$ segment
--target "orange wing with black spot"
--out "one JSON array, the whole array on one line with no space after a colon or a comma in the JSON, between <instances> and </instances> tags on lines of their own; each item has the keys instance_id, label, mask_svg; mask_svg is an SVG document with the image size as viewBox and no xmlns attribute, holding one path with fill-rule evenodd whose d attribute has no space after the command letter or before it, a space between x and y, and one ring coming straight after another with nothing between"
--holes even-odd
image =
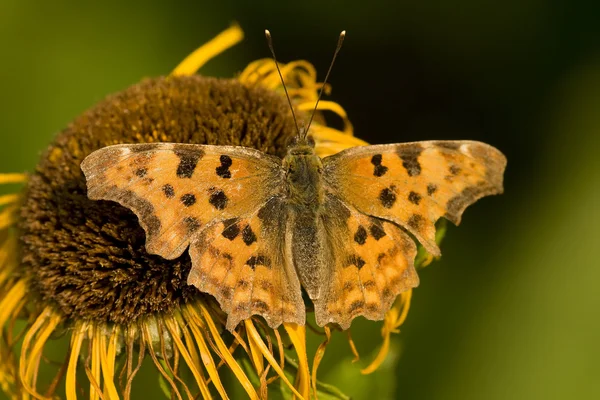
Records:
<instances>
[{"instance_id":1,"label":"orange wing with black spot","mask_svg":"<svg viewBox=\"0 0 600 400\"><path fill-rule=\"evenodd\" d=\"M257 150L242 147L187 144L159 143L115 145L103 148L92 153L82 162L81 167L87 179L88 197L94 200L113 200L132 210L138 217L141 225L146 232L146 248L148 252L159 255L167 259L173 259L181 255L201 228L212 222L238 217L244 217L256 212L269 198L281 191L283 175L279 159L265 154Z\"/></svg>"},{"instance_id":2,"label":"orange wing with black spot","mask_svg":"<svg viewBox=\"0 0 600 400\"><path fill-rule=\"evenodd\" d=\"M284 200L280 197L274 197L254 214L244 218L234 218L213 224L203 231L200 239L191 244L190 253L194 266L188 278L188 283L195 286L202 291L212 294L219 302L223 311L228 314L227 329L233 330L240 321L254 315L262 315L271 328L277 328L282 322L291 322L301 325L305 324L305 308L301 293L300 283L292 264L286 257L284 236L286 231L287 217Z\"/></svg>"},{"instance_id":3,"label":"orange wing with black spot","mask_svg":"<svg viewBox=\"0 0 600 400\"><path fill-rule=\"evenodd\" d=\"M281 198L283 173L280 160L253 149L240 147L159 143L155 144L122 145L110 146L97 151L88 156L81 165L87 181L89 199L115 201L132 210L137 216L146 233L146 250L170 260L179 256L189 247L192 263L188 283L215 297L228 315L227 329L233 330L241 320L256 314L264 316L270 326L275 328L283 322L305 323L305 311L298 279L285 256L284 245L286 213Z\"/></svg>"},{"instance_id":4,"label":"orange wing with black spot","mask_svg":"<svg viewBox=\"0 0 600 400\"><path fill-rule=\"evenodd\" d=\"M373 320L381 320L398 294L417 286L419 281L414 266L414 259L416 255L416 245L409 235L393 223L363 214L341 200L330 192L326 197L321 216L322 230L326 236L327 250L324 254L328 272L321 282L323 289L319 298L314 299L316 320L320 326L330 323L336 323L343 329L348 329L354 317L361 316Z\"/></svg>"},{"instance_id":5,"label":"orange wing with black spot","mask_svg":"<svg viewBox=\"0 0 600 400\"><path fill-rule=\"evenodd\" d=\"M440 251L435 241L435 223L441 216L458 225L464 209L483 196L503 193L503 174L507 160L500 151L484 143L472 141L425 141L410 143L368 146L351 148L322 160L327 188L361 213L396 223L416 237L430 254L439 255Z\"/></svg>"}]
</instances>

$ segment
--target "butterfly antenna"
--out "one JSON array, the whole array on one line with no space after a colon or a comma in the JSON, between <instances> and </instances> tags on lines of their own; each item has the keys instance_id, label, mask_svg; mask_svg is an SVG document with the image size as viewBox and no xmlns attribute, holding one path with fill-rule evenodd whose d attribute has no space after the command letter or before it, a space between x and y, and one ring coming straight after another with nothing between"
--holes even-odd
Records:
<instances>
[{"instance_id":1,"label":"butterfly antenna","mask_svg":"<svg viewBox=\"0 0 600 400\"><path fill-rule=\"evenodd\" d=\"M265 29L265 35L267 40L268 46L271 52L278 73L280 77L281 81L283 87L290 107L298 135L299 139L302 136L300 132L299 126L297 120L291 100L281 72L276 58L272 40L271 34L269 30Z\"/></svg>"},{"instance_id":2,"label":"butterfly antenna","mask_svg":"<svg viewBox=\"0 0 600 400\"><path fill-rule=\"evenodd\" d=\"M341 49L345 36L346 32L345 30L340 33L336 49L334 53L333 57L321 88L314 108L307 126L304 133L306 138L315 114L326 84L335 61L338 54Z\"/></svg>"}]
</instances>

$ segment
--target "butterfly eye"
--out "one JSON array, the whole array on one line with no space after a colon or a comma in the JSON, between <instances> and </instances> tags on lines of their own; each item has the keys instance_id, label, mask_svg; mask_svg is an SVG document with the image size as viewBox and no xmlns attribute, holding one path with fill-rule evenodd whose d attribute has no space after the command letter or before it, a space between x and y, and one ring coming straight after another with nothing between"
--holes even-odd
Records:
<instances>
[{"instance_id":1,"label":"butterfly eye","mask_svg":"<svg viewBox=\"0 0 600 400\"><path fill-rule=\"evenodd\" d=\"M306 140L308 145L314 148L315 146L315 141L313 137L312 136L308 136Z\"/></svg>"},{"instance_id":2,"label":"butterfly eye","mask_svg":"<svg viewBox=\"0 0 600 400\"><path fill-rule=\"evenodd\" d=\"M298 141L298 137L297 136L293 136L289 138L288 137L287 143L287 147L292 147L297 145Z\"/></svg>"}]
</instances>

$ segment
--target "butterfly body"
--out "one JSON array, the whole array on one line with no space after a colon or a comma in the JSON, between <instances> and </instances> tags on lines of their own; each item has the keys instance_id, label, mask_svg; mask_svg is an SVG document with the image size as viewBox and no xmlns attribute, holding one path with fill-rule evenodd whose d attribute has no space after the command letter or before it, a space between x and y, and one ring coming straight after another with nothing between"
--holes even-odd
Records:
<instances>
[{"instance_id":1,"label":"butterfly body","mask_svg":"<svg viewBox=\"0 0 600 400\"><path fill-rule=\"evenodd\" d=\"M314 303L317 324L335 323L346 329L359 314L370 319L381 320L397 295L419 284L413 263L416 253L415 237L431 255L441 254L435 242L435 221L442 216L457 224L465 208L481 197L502 192L502 176L507 161L498 150L486 144L470 141L435 141L356 147L322 159L315 153L313 141L309 137L292 142L283 160L245 147L165 143L109 146L93 153L81 163L88 185L88 198L116 201L133 210L147 234L146 249L167 259L177 258L188 248L193 263L187 283L214 296L228 315L227 328L231 330L242 320L253 315L262 315L273 329L284 322L305 324L305 307L301 292L302 286Z\"/></svg>"},{"instance_id":2,"label":"butterfly body","mask_svg":"<svg viewBox=\"0 0 600 400\"><path fill-rule=\"evenodd\" d=\"M321 160L314 151L314 142L310 143L304 140L298 140L288 148L288 152L282 163L282 167L285 173L286 191L286 208L288 224L286 228L290 243L289 256L294 266L301 283L312 299L319 296L318 289L320 277L322 254L325 244L322 238L319 219L324 197L324 191L322 179L322 164Z\"/></svg>"}]
</instances>

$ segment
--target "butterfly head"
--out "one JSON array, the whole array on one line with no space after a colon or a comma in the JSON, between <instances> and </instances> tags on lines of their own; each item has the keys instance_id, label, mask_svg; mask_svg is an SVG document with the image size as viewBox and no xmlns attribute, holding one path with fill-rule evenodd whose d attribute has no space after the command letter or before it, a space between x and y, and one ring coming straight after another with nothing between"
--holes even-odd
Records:
<instances>
[{"instance_id":1,"label":"butterfly head","mask_svg":"<svg viewBox=\"0 0 600 400\"><path fill-rule=\"evenodd\" d=\"M288 155L315 155L315 142L314 138L310 135L305 135L301 128L300 135L294 136L289 139L287 146Z\"/></svg>"},{"instance_id":2,"label":"butterfly head","mask_svg":"<svg viewBox=\"0 0 600 400\"><path fill-rule=\"evenodd\" d=\"M302 135L291 138L288 147L287 154L283 160L283 166L285 173L285 179L288 198L293 204L302 205L311 209L319 206L322 202L323 197L321 181L322 167L322 162L319 156L315 152L315 142L311 135L306 136Z\"/></svg>"}]
</instances>

